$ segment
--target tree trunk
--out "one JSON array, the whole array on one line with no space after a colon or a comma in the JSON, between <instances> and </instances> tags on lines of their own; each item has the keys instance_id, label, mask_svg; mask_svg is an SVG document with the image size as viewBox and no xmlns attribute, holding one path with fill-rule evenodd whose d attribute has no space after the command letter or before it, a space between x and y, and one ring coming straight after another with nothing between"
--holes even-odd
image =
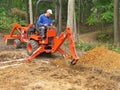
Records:
<instances>
[{"instance_id":1,"label":"tree trunk","mask_svg":"<svg viewBox=\"0 0 120 90\"><path fill-rule=\"evenodd\" d=\"M25 1L26 5L26 23L29 24L29 9L28 0Z\"/></svg>"},{"instance_id":2,"label":"tree trunk","mask_svg":"<svg viewBox=\"0 0 120 90\"><path fill-rule=\"evenodd\" d=\"M120 43L120 36L119 23L119 0L114 0L114 44L118 46Z\"/></svg>"},{"instance_id":3,"label":"tree trunk","mask_svg":"<svg viewBox=\"0 0 120 90\"><path fill-rule=\"evenodd\" d=\"M80 11L81 3L80 5L81 1L80 3L81 0L79 0L78 5L78 24L77 31L79 35L80 33L80 20L81 14L80 16Z\"/></svg>"},{"instance_id":4,"label":"tree trunk","mask_svg":"<svg viewBox=\"0 0 120 90\"><path fill-rule=\"evenodd\" d=\"M33 17L32 4L32 0L29 0L29 8L30 20L30 24L33 24Z\"/></svg>"},{"instance_id":5,"label":"tree trunk","mask_svg":"<svg viewBox=\"0 0 120 90\"><path fill-rule=\"evenodd\" d=\"M59 9L60 7L59 12L59 32L58 33L62 32L61 31L62 23L62 1L60 0L59 1L60 6Z\"/></svg>"},{"instance_id":6,"label":"tree trunk","mask_svg":"<svg viewBox=\"0 0 120 90\"><path fill-rule=\"evenodd\" d=\"M61 0L57 0L56 13L55 17L57 30L57 33L58 35L61 31L62 23L62 10L61 12L62 6L62 1Z\"/></svg>"},{"instance_id":7,"label":"tree trunk","mask_svg":"<svg viewBox=\"0 0 120 90\"><path fill-rule=\"evenodd\" d=\"M69 28L71 29L73 33L73 37L76 42L76 40L77 39L76 36L77 36L76 33L76 25L75 12L75 8L74 10L75 6L75 0L68 0L68 9L67 22L67 27L71 27Z\"/></svg>"}]
</instances>

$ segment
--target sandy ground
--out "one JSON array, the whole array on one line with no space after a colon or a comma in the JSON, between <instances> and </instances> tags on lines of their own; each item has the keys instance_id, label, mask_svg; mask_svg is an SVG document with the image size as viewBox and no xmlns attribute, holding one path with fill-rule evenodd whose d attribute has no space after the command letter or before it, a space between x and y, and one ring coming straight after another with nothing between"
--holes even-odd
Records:
<instances>
[{"instance_id":1,"label":"sandy ground","mask_svg":"<svg viewBox=\"0 0 120 90\"><path fill-rule=\"evenodd\" d=\"M120 90L120 76L118 73L106 72L103 69L102 71L98 69L97 68L84 66L84 64L82 63L78 63L74 66L69 66L65 63L65 59L61 58L63 57L58 54L48 55L41 55L39 56L30 63L26 63L24 60L24 59L29 56L26 53L26 52L25 48L15 50L14 47L10 46L5 46L2 38L2 34L0 34L0 90ZM79 51L78 50L78 54L81 58L82 53Z\"/></svg>"}]
</instances>

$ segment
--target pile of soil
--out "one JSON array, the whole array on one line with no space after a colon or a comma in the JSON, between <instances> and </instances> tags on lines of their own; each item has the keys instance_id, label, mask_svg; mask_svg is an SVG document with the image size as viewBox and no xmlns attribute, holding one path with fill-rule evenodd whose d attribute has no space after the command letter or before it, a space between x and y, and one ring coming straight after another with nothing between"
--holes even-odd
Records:
<instances>
[{"instance_id":1,"label":"pile of soil","mask_svg":"<svg viewBox=\"0 0 120 90\"><path fill-rule=\"evenodd\" d=\"M79 62L82 64L84 64L84 66L93 67L101 69L108 72L114 72L112 71L116 72L120 72L120 54L117 53L113 51L109 50L103 46L99 46L101 47L97 47L89 51L84 55L80 58Z\"/></svg>"}]
</instances>

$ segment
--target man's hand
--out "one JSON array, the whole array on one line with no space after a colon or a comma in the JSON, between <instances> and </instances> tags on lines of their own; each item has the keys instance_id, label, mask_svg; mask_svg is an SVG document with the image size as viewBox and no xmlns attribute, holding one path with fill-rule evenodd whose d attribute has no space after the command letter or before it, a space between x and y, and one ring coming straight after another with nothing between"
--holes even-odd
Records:
<instances>
[{"instance_id":1,"label":"man's hand","mask_svg":"<svg viewBox=\"0 0 120 90\"><path fill-rule=\"evenodd\" d=\"M53 24L50 24L50 26L53 26Z\"/></svg>"},{"instance_id":2,"label":"man's hand","mask_svg":"<svg viewBox=\"0 0 120 90\"><path fill-rule=\"evenodd\" d=\"M44 26L49 26L48 24L44 24ZM49 25L52 26L54 25L52 24Z\"/></svg>"},{"instance_id":3,"label":"man's hand","mask_svg":"<svg viewBox=\"0 0 120 90\"><path fill-rule=\"evenodd\" d=\"M44 26L48 26L48 24L44 24Z\"/></svg>"}]
</instances>

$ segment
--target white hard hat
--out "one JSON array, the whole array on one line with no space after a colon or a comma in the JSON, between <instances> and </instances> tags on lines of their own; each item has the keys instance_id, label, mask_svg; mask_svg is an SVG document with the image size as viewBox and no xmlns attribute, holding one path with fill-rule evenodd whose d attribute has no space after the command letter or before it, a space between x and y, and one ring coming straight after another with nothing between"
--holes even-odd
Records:
<instances>
[{"instance_id":1,"label":"white hard hat","mask_svg":"<svg viewBox=\"0 0 120 90\"><path fill-rule=\"evenodd\" d=\"M52 14L52 10L50 9L48 9L47 12L51 14Z\"/></svg>"}]
</instances>

